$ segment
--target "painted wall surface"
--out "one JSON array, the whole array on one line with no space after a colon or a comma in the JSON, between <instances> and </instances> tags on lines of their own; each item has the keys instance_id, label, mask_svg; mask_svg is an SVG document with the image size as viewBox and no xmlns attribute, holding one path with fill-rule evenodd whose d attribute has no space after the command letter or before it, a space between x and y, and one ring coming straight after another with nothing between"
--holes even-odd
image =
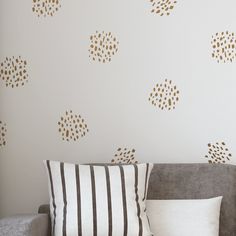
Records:
<instances>
[{"instance_id":1,"label":"painted wall surface","mask_svg":"<svg viewBox=\"0 0 236 236\"><path fill-rule=\"evenodd\" d=\"M146 162L169 163L176 162L201 163L235 163L236 147L236 27L235 0L118 0L93 0L89 1L75 0L0 0L0 217L17 213L35 212L39 205L48 201L46 174L41 160L48 159L82 163L87 162Z\"/></svg>"}]
</instances>

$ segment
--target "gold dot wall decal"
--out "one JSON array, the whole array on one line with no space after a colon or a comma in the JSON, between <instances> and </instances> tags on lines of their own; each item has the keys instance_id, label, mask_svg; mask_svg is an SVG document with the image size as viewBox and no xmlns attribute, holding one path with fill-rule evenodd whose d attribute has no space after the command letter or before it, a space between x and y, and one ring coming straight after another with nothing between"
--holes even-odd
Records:
<instances>
[{"instance_id":1,"label":"gold dot wall decal","mask_svg":"<svg viewBox=\"0 0 236 236\"><path fill-rule=\"evenodd\" d=\"M43 17L50 16L54 16L55 14L60 8L61 7L60 0L32 0L32 10L38 17L43 16Z\"/></svg>"},{"instance_id":2,"label":"gold dot wall decal","mask_svg":"<svg viewBox=\"0 0 236 236\"><path fill-rule=\"evenodd\" d=\"M159 15L162 16L166 15L169 16L171 12L174 8L177 3L177 1L173 0L148 0L150 1L152 5L152 9L151 12Z\"/></svg>"},{"instance_id":3,"label":"gold dot wall decal","mask_svg":"<svg viewBox=\"0 0 236 236\"><path fill-rule=\"evenodd\" d=\"M1 121L0 122L0 147L7 145L6 144L6 137L7 129L6 124Z\"/></svg>"},{"instance_id":4,"label":"gold dot wall decal","mask_svg":"<svg viewBox=\"0 0 236 236\"><path fill-rule=\"evenodd\" d=\"M90 42L89 53L89 57L94 61L102 62L103 63L110 62L113 56L117 53L118 49L119 42L117 41L116 37L113 36L111 32L107 32L109 33L103 31L101 32L96 31L96 33L95 34L90 36Z\"/></svg>"},{"instance_id":5,"label":"gold dot wall decal","mask_svg":"<svg viewBox=\"0 0 236 236\"><path fill-rule=\"evenodd\" d=\"M75 114L70 110L71 111L66 111L64 115L62 116L58 122L59 129L58 130L61 135L62 139L69 142L70 141L76 141L85 136L89 130L87 125L81 115Z\"/></svg>"},{"instance_id":6,"label":"gold dot wall decal","mask_svg":"<svg viewBox=\"0 0 236 236\"><path fill-rule=\"evenodd\" d=\"M134 164L138 163L136 159L135 161L135 149L132 149L130 150L126 148L118 148L114 156L114 159L111 160L112 163L120 164L124 163L125 164Z\"/></svg>"},{"instance_id":7,"label":"gold dot wall decal","mask_svg":"<svg viewBox=\"0 0 236 236\"><path fill-rule=\"evenodd\" d=\"M218 142L214 143L209 143L208 146L208 154L204 157L207 158L209 163L225 163L231 159L232 155L229 151L229 150L226 145L225 142Z\"/></svg>"},{"instance_id":8,"label":"gold dot wall decal","mask_svg":"<svg viewBox=\"0 0 236 236\"><path fill-rule=\"evenodd\" d=\"M214 36L213 34L211 43L212 47L212 57L217 60L218 63L223 62L221 63L231 62L235 59L236 55L236 40L235 33L227 31L226 32L216 33Z\"/></svg>"},{"instance_id":9,"label":"gold dot wall decal","mask_svg":"<svg viewBox=\"0 0 236 236\"><path fill-rule=\"evenodd\" d=\"M171 80L167 80L167 79L163 82L165 83L156 84L156 85L151 92L148 99L151 103L152 105L157 107L161 109L162 110L171 110L175 109L176 105L179 100L179 91L176 86L177 85L173 85Z\"/></svg>"},{"instance_id":10,"label":"gold dot wall decal","mask_svg":"<svg viewBox=\"0 0 236 236\"><path fill-rule=\"evenodd\" d=\"M0 67L0 77L5 83L6 87L10 87L12 88L17 87L24 86L28 81L29 76L27 70L27 61L22 58L21 56L16 57L12 56L14 57L6 57L4 61L1 62Z\"/></svg>"}]
</instances>

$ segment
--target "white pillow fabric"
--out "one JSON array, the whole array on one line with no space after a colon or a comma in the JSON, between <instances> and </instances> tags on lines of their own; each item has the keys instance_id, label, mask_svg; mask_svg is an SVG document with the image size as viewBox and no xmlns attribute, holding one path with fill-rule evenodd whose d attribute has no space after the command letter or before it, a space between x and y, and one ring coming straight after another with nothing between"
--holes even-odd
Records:
<instances>
[{"instance_id":1,"label":"white pillow fabric","mask_svg":"<svg viewBox=\"0 0 236 236\"><path fill-rule=\"evenodd\" d=\"M52 236L103 236L107 235L118 236L124 235L133 236L150 236L151 234L145 209L145 205L149 178L153 165L151 164L117 165L112 166L104 165L100 166L96 165L80 165L51 161L44 161L48 175L50 198L50 211L52 226Z\"/></svg>"},{"instance_id":2,"label":"white pillow fabric","mask_svg":"<svg viewBox=\"0 0 236 236\"><path fill-rule=\"evenodd\" d=\"M217 197L209 199L189 200L146 200L147 213L150 223L151 230L154 234L154 236L219 236L219 225L220 209L222 197Z\"/></svg>"}]
</instances>

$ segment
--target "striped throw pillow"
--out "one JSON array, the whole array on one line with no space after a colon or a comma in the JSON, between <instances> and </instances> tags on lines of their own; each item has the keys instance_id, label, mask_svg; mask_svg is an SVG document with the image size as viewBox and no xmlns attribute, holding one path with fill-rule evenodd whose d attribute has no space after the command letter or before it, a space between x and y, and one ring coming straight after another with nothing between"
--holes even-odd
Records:
<instances>
[{"instance_id":1,"label":"striped throw pillow","mask_svg":"<svg viewBox=\"0 0 236 236\"><path fill-rule=\"evenodd\" d=\"M148 236L152 235L150 231L148 220L146 214L146 198L149 178L153 165L149 164L119 165L79 165L46 160L45 164L48 174L50 198L50 210L52 226L52 235L57 236Z\"/></svg>"}]
</instances>

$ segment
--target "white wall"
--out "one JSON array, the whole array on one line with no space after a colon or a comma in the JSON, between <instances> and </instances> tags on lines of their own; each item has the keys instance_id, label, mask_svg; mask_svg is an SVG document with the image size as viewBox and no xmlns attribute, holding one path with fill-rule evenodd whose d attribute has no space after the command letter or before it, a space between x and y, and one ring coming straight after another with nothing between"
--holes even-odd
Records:
<instances>
[{"instance_id":1,"label":"white wall","mask_svg":"<svg viewBox=\"0 0 236 236\"><path fill-rule=\"evenodd\" d=\"M48 202L46 175L41 160L48 159L78 162L109 162L115 158L119 158L118 148L135 149L134 156L137 162L209 162L205 155L210 156L218 152L222 162L225 156L225 163L235 163L234 154L236 150L236 105L236 60L221 62L212 57L212 37L218 32L236 32L235 0L179 0L168 16L161 16L151 12L152 8L149 0L93 0L89 1L75 0L60 1L61 7L51 16L38 16L32 10L33 0L0 0L0 61L19 56L26 61L26 69L23 75L18 75L9 82L13 87L6 86L5 69L0 73L0 119L7 129L6 135L0 137L0 198L0 216L26 212L35 212L39 204ZM119 41L117 53L111 57L111 62L101 63L89 57L90 37L98 31L110 32ZM152 105L148 98L154 86L163 83L166 79L173 82L179 92L179 98L174 109L162 110ZM81 115L89 130L85 136L75 141L63 141L58 124L60 117L70 110L75 114ZM223 149L222 155L216 145L208 155L208 144L214 145L217 141ZM28 75L28 82L17 87L17 78L24 81L24 74ZM236 50L232 48L233 56Z\"/></svg>"}]
</instances>

